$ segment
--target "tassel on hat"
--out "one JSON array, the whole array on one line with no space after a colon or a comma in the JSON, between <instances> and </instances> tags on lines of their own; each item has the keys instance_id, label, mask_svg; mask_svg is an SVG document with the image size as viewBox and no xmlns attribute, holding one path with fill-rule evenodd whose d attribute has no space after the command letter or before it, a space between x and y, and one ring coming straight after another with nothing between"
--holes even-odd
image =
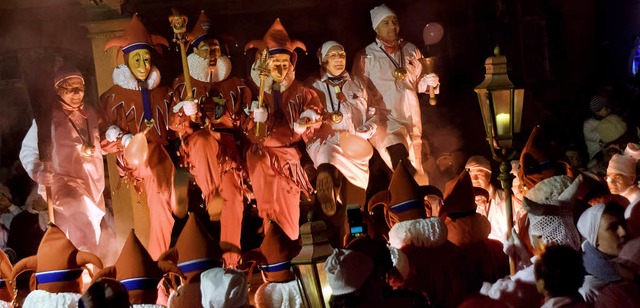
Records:
<instances>
[{"instance_id":1,"label":"tassel on hat","mask_svg":"<svg viewBox=\"0 0 640 308\"><path fill-rule=\"evenodd\" d=\"M25 271L34 271L37 283L37 289L52 293L61 293L65 292L76 293L81 293L82 287L81 275L83 270L82 267L90 263L100 269L103 267L102 261L95 255L91 253L83 251L79 251L56 225L50 224L41 241L36 255L25 258L18 262L14 267L11 273L12 280Z\"/></svg>"},{"instance_id":2,"label":"tassel on hat","mask_svg":"<svg viewBox=\"0 0 640 308\"><path fill-rule=\"evenodd\" d=\"M187 221L176 242L175 246L171 248L161 255L157 260L164 261L169 261L177 265L185 276L185 283L195 282L199 282L200 274L205 271L212 268L221 266L221 259L222 251L220 247L207 232L194 214L190 214Z\"/></svg>"},{"instance_id":3,"label":"tassel on hat","mask_svg":"<svg viewBox=\"0 0 640 308\"><path fill-rule=\"evenodd\" d=\"M559 150L551 144L544 138L542 127L536 126L532 131L526 144L522 151L520 158L520 167L518 171L518 175L522 182L528 189L532 189L536 184L545 179L559 175L565 175L572 176L570 166L565 162L559 160L560 154Z\"/></svg>"},{"instance_id":4,"label":"tassel on hat","mask_svg":"<svg viewBox=\"0 0 640 308\"><path fill-rule=\"evenodd\" d=\"M428 186L420 187L403 164L399 163L392 177L388 190L382 191L377 193L369 200L368 205L369 212L373 212L376 207L380 205L384 205L384 213L387 223L390 228L397 222L422 218L426 218L426 211L424 203L424 195L436 195L441 198L442 194L435 186Z\"/></svg>"},{"instance_id":5,"label":"tassel on hat","mask_svg":"<svg viewBox=\"0 0 640 308\"><path fill-rule=\"evenodd\" d=\"M113 278L121 282L128 289L130 304L155 304L157 299L157 286L165 273L172 273L182 277L182 273L176 265L166 261L154 261L137 237L132 229L125 243L115 264L114 265L103 269L94 275L92 283L103 277Z\"/></svg>"},{"instance_id":6,"label":"tassel on hat","mask_svg":"<svg viewBox=\"0 0 640 308\"><path fill-rule=\"evenodd\" d=\"M169 46L168 41L163 37L158 35L150 34L139 18L137 13L135 14L125 29L123 35L110 40L105 44L104 51L111 47L118 47L126 54L138 49L146 49L150 50L155 48L160 45ZM158 50L159 53L162 50Z\"/></svg>"}]
</instances>

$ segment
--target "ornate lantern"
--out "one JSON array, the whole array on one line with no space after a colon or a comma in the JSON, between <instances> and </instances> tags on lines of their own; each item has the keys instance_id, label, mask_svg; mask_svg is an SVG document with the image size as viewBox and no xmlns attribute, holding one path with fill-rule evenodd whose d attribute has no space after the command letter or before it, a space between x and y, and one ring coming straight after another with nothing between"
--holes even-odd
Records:
<instances>
[{"instance_id":1,"label":"ornate lantern","mask_svg":"<svg viewBox=\"0 0 640 308\"><path fill-rule=\"evenodd\" d=\"M328 282L327 276L324 270L324 264L327 258L333 253L333 249L329 243L329 233L324 222L320 221L310 221L300 226L300 234L302 242L302 247L300 252L291 262L297 279L300 290L308 307L329 307L329 300L331 296L331 289Z\"/></svg>"},{"instance_id":2,"label":"ornate lantern","mask_svg":"<svg viewBox=\"0 0 640 308\"><path fill-rule=\"evenodd\" d=\"M520 132L523 105L524 89L516 89L507 74L507 61L505 56L500 55L499 47L495 47L494 52L494 57L487 58L485 62L486 73L484 81L473 90L477 93L485 129L492 154L494 160L500 162L500 173L498 177L505 192L505 211L507 215L507 228L509 236L513 226L512 199L512 182L514 177L511 173L511 166L510 162L515 156L516 152L513 148L513 141L514 135ZM510 266L511 274L515 274L515 262L510 258Z\"/></svg>"}]
</instances>

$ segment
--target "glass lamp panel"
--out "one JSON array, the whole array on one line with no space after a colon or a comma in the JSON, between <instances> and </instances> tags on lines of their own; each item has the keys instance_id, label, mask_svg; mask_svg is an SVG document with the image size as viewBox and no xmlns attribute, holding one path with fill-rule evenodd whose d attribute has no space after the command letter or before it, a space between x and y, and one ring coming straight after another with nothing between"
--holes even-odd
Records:
<instances>
[{"instance_id":1,"label":"glass lamp panel","mask_svg":"<svg viewBox=\"0 0 640 308\"><path fill-rule=\"evenodd\" d=\"M514 119L513 130L514 134L520 133L521 126L522 120L523 102L524 94L524 89L515 89L514 100L514 113L513 111Z\"/></svg>"},{"instance_id":2,"label":"glass lamp panel","mask_svg":"<svg viewBox=\"0 0 640 308\"><path fill-rule=\"evenodd\" d=\"M486 90L482 89L476 89L480 106L483 122L485 130L487 136L493 136L492 126L490 122L492 116L490 111L489 104L487 97L488 94Z\"/></svg>"},{"instance_id":3,"label":"glass lamp panel","mask_svg":"<svg viewBox=\"0 0 640 308\"><path fill-rule=\"evenodd\" d=\"M506 138L510 138L512 135L512 118L513 114L511 106L511 89L501 89L499 90L492 90L491 92L493 103L493 108L495 119L496 132L498 139Z\"/></svg>"},{"instance_id":4,"label":"glass lamp panel","mask_svg":"<svg viewBox=\"0 0 640 308\"><path fill-rule=\"evenodd\" d=\"M324 266L325 262L321 262L321 263L316 264L316 267L320 284L322 292L322 296L324 301L325 307L330 307L329 305L329 301L332 294L332 290L328 282L328 278L325 271L324 270Z\"/></svg>"},{"instance_id":5,"label":"glass lamp panel","mask_svg":"<svg viewBox=\"0 0 640 308\"><path fill-rule=\"evenodd\" d=\"M306 297L310 307L320 307L323 302L320 297L321 292L320 285L315 266L314 264L299 264L294 266L297 267L300 274L298 278L301 280L302 286L304 289L304 296Z\"/></svg>"}]
</instances>

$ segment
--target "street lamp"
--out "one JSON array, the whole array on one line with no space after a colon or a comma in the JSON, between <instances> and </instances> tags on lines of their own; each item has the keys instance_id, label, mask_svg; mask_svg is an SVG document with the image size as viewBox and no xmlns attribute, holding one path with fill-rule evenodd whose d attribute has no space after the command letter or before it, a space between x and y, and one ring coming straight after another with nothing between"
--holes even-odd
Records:
<instances>
[{"instance_id":1,"label":"street lamp","mask_svg":"<svg viewBox=\"0 0 640 308\"><path fill-rule=\"evenodd\" d=\"M510 161L515 157L516 151L513 147L513 141L514 135L520 132L523 103L524 89L516 89L507 74L507 61L505 56L500 55L499 46L494 49L494 56L487 58L485 62L486 73L484 81L473 90L477 93L485 129L493 158L500 163L500 173L498 177L502 184L505 194L505 210L507 217L508 236L510 237L513 224L512 199L512 182L515 177L511 173L511 166ZM511 274L515 274L515 262L510 258L510 268Z\"/></svg>"},{"instance_id":2,"label":"street lamp","mask_svg":"<svg viewBox=\"0 0 640 308\"><path fill-rule=\"evenodd\" d=\"M297 279L300 290L308 307L329 307L329 300L332 294L324 268L324 264L327 258L333 253L333 249L329 243L329 233L324 222L320 221L310 221L300 226L300 234L302 242L302 247L300 252L291 262Z\"/></svg>"}]
</instances>

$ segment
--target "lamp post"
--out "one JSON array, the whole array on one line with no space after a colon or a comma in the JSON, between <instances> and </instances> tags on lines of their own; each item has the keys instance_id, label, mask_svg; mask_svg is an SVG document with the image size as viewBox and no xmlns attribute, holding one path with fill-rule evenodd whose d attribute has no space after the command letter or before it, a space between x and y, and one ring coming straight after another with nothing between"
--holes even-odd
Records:
<instances>
[{"instance_id":1,"label":"lamp post","mask_svg":"<svg viewBox=\"0 0 640 308\"><path fill-rule=\"evenodd\" d=\"M302 242L302 247L300 253L291 261L301 293L308 307L329 307L329 300L331 296L331 289L328 283L327 275L324 270L324 264L327 258L333 253L333 249L329 243L329 233L324 222L320 221L310 221L300 226L300 234Z\"/></svg>"},{"instance_id":2,"label":"lamp post","mask_svg":"<svg viewBox=\"0 0 640 308\"><path fill-rule=\"evenodd\" d=\"M510 161L515 157L516 151L513 147L513 141L514 135L520 132L523 102L524 89L516 89L507 74L507 61L505 56L500 55L499 47L495 47L494 56L486 59L485 64L486 72L484 81L473 90L477 93L485 129L493 158L500 163L500 173L498 177L502 184L505 194L505 210L507 217L508 236L511 237L511 232L513 225L512 198L512 182L515 177L511 173L511 166ZM509 261L511 274L515 273L515 261L510 257Z\"/></svg>"}]
</instances>

